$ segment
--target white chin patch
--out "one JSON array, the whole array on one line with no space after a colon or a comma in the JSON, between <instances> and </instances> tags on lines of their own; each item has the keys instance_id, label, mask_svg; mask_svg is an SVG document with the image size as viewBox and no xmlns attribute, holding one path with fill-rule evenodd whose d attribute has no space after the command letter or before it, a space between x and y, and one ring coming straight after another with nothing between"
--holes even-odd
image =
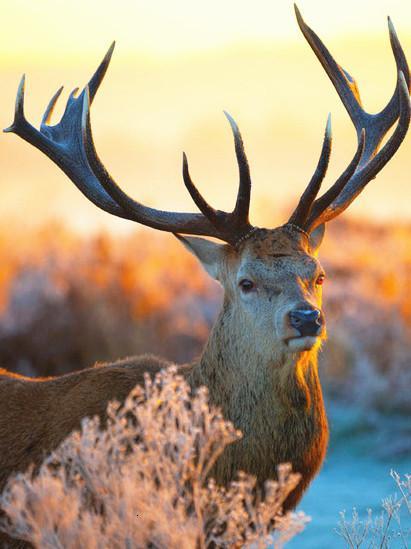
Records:
<instances>
[{"instance_id":1,"label":"white chin patch","mask_svg":"<svg viewBox=\"0 0 411 549\"><path fill-rule=\"evenodd\" d=\"M304 337L298 337L287 340L287 345L290 351L293 352L304 351L308 351L312 349L317 343L319 339L318 337L310 336Z\"/></svg>"}]
</instances>

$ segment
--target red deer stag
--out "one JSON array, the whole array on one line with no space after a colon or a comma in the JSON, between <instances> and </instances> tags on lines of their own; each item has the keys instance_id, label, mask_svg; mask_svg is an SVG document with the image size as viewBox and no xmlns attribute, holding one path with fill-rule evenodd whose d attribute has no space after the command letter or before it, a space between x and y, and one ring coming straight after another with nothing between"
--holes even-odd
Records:
<instances>
[{"instance_id":1,"label":"red deer stag","mask_svg":"<svg viewBox=\"0 0 411 549\"><path fill-rule=\"evenodd\" d=\"M356 82L334 59L320 39L306 24L296 8L298 24L335 87L356 129L359 144L352 161L333 185L317 199L328 165L331 149L331 125L328 119L318 165L296 208L284 225L273 229L259 228L251 225L248 217L251 185L250 173L241 135L235 121L227 114L233 134L239 171L239 189L234 210L230 213L214 209L203 198L191 179L185 154L182 159L184 184L201 213L176 213L148 207L129 197L112 178L98 156L92 138L89 109L108 67L113 50L112 46L86 87L79 95L71 94L61 121L53 126L48 124L61 89L51 98L38 132L24 117L24 77L18 90L13 124L5 131L15 133L43 152L62 169L86 197L98 207L114 215L174 234L224 288L224 303L201 357L195 364L181 366L181 371L193 387L207 385L212 403L221 407L225 417L244 433L243 439L226 450L213 472L218 482L227 483L240 469L257 476L259 483L275 476L277 463L291 462L294 470L302 473L302 481L286 502L286 509L295 507L307 486L322 464L327 444L328 430L317 366L317 353L325 334L325 322L321 307L324 272L317 258L326 223L344 211L393 156L406 135L410 120L409 71L404 54L392 24L388 22L391 45L397 68L396 90L386 106L379 114L369 114L362 108ZM108 402L113 399L124 399L145 371L156 372L167 363L153 357L144 356L103 365L55 378L30 379L2 371L0 377L3 397L0 401L0 490L11 473L26 469L33 461L36 465L73 430L79 428L81 418L97 414L103 417ZM380 145L385 135L398 119L394 132L380 150ZM213 237L222 240L222 244L182 234Z\"/></svg>"}]
</instances>

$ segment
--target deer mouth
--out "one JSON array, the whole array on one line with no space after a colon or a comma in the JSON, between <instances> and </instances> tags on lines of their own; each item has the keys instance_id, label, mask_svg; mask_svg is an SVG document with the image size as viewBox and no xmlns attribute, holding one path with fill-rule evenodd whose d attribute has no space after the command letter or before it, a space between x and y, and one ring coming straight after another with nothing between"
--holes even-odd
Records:
<instances>
[{"instance_id":1,"label":"deer mouth","mask_svg":"<svg viewBox=\"0 0 411 549\"><path fill-rule=\"evenodd\" d=\"M285 341L288 348L291 352L302 351L308 351L312 349L316 346L320 344L321 338L318 334L317 336L298 336L289 338Z\"/></svg>"}]
</instances>

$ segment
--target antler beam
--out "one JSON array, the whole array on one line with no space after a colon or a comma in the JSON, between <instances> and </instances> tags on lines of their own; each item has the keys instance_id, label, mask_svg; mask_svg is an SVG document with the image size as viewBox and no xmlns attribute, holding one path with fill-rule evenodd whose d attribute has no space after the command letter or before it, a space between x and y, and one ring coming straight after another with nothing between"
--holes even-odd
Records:
<instances>
[{"instance_id":1,"label":"antler beam","mask_svg":"<svg viewBox=\"0 0 411 549\"><path fill-rule=\"evenodd\" d=\"M232 214L212 209L201 196L190 179L186 159L183 169L185 183L192 197L202 213L184 213L163 211L146 206L128 196L115 182L99 158L94 145L90 122L90 106L107 70L114 48L113 43L95 73L78 97L75 89L70 95L63 116L59 123L53 126L49 125L52 113L63 88L59 89L50 101L43 116L40 131L33 127L27 120L24 114L24 97L25 79L23 75L16 97L15 117L12 125L4 131L15 133L40 150L62 169L88 199L100 208L116 216L132 220L157 229L170 232L216 237L233 245L252 229L248 219L251 184L249 168L241 136L238 127L230 115L226 114L232 128L240 175L240 181L236 204Z\"/></svg>"}]
</instances>

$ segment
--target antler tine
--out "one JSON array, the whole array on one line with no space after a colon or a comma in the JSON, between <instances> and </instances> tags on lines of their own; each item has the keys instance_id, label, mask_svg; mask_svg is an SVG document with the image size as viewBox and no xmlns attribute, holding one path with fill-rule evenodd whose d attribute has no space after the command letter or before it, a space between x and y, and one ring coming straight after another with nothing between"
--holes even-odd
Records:
<instances>
[{"instance_id":1,"label":"antler tine","mask_svg":"<svg viewBox=\"0 0 411 549\"><path fill-rule=\"evenodd\" d=\"M113 41L105 56L101 62L99 66L90 80L88 84L90 103L91 105L100 85L105 75L111 60L112 55L115 47L115 41Z\"/></svg>"},{"instance_id":2,"label":"antler tine","mask_svg":"<svg viewBox=\"0 0 411 549\"><path fill-rule=\"evenodd\" d=\"M190 195L194 202L202 213L207 217L214 226L218 226L218 218L217 213L207 202L200 193L194 184L192 180L189 172L188 161L185 152L183 152L183 179L186 187Z\"/></svg>"},{"instance_id":3,"label":"antler tine","mask_svg":"<svg viewBox=\"0 0 411 549\"><path fill-rule=\"evenodd\" d=\"M316 170L306 189L301 197L297 207L287 222L296 225L302 228L310 213L315 199L320 189L323 180L327 172L332 146L331 116L329 113L327 121L324 138L320 158Z\"/></svg>"},{"instance_id":4,"label":"antler tine","mask_svg":"<svg viewBox=\"0 0 411 549\"><path fill-rule=\"evenodd\" d=\"M294 4L295 12L298 24L304 36L313 50L332 82L338 93L346 109L358 131L360 131L364 125L363 120L366 114L362 107L358 88L354 79L341 67L337 63L321 40L317 35L305 22L296 4Z\"/></svg>"},{"instance_id":5,"label":"antler tine","mask_svg":"<svg viewBox=\"0 0 411 549\"><path fill-rule=\"evenodd\" d=\"M411 112L410 98L407 84L402 71L399 74L399 83L400 115L398 123L394 132L390 138L380 151L363 167L357 170L334 201L328 206L321 216L324 222L331 220L345 210L364 188L370 180L374 179L379 172L393 156L401 144L409 128Z\"/></svg>"},{"instance_id":6,"label":"antler tine","mask_svg":"<svg viewBox=\"0 0 411 549\"><path fill-rule=\"evenodd\" d=\"M405 78L407 88L410 90L410 76L409 67L405 55L390 17L387 18L389 32L390 42L396 65L398 75L401 71ZM399 104L399 94L400 92L399 87L400 85L397 77L397 84L391 99L384 109L379 114L381 122L387 121L384 128L384 132L385 134L395 121L398 116Z\"/></svg>"},{"instance_id":7,"label":"antler tine","mask_svg":"<svg viewBox=\"0 0 411 549\"><path fill-rule=\"evenodd\" d=\"M115 41L113 41L106 54L87 85L88 89L90 104L92 103L100 85L103 80L109 66L115 46ZM42 129L49 124L52 115L57 101L65 87L61 86L51 99L45 111L41 124ZM79 87L76 87L70 94L65 110L69 109L72 102Z\"/></svg>"},{"instance_id":8,"label":"antler tine","mask_svg":"<svg viewBox=\"0 0 411 549\"><path fill-rule=\"evenodd\" d=\"M228 112L224 111L226 117L230 124L233 134L235 145L235 149L239 172L239 186L236 203L235 207L233 211L233 216L237 225L240 226L249 225L249 212L251 192L251 179L249 166L241 134L237 124L230 114Z\"/></svg>"},{"instance_id":9,"label":"antler tine","mask_svg":"<svg viewBox=\"0 0 411 549\"><path fill-rule=\"evenodd\" d=\"M184 154L183 159L183 173L186 186L203 215L163 211L147 207L130 197L120 188L99 159L93 140L90 119L90 105L86 88L83 98L83 109L81 130L82 144L90 166L102 186L117 204L126 210L133 220L151 227L169 232L202 235L215 237L235 245L239 238L252 227L248 225L241 227L241 232L235 227L232 221L233 214L228 214L224 212L217 212L203 199L191 180L188 171L188 164Z\"/></svg>"},{"instance_id":10,"label":"antler tine","mask_svg":"<svg viewBox=\"0 0 411 549\"><path fill-rule=\"evenodd\" d=\"M93 140L90 119L90 106L88 88L86 87L83 99L83 106L81 132L82 142L88 161L93 172L102 186L115 202L129 214L133 220L153 228L169 232L195 234L224 238L212 224L202 214L194 214L171 212L159 210L145 206L127 195L118 185L108 172L99 158Z\"/></svg>"},{"instance_id":11,"label":"antler tine","mask_svg":"<svg viewBox=\"0 0 411 549\"><path fill-rule=\"evenodd\" d=\"M354 157L346 169L341 175L330 189L314 202L311 212L303 227L308 232L312 230L323 222L321 215L331 203L335 200L354 173L361 159L364 150L365 138L365 130L363 129L360 135L360 139Z\"/></svg>"},{"instance_id":12,"label":"antler tine","mask_svg":"<svg viewBox=\"0 0 411 549\"><path fill-rule=\"evenodd\" d=\"M56 104L65 86L61 86L56 92L51 99L43 115L43 117L41 123L41 127L48 125L50 121L52 115Z\"/></svg>"},{"instance_id":13,"label":"antler tine","mask_svg":"<svg viewBox=\"0 0 411 549\"><path fill-rule=\"evenodd\" d=\"M19 127L22 122L26 122L24 112L24 106L25 84L25 75L23 74L19 84L16 96L14 118L13 123L8 127L4 129L4 133L16 133L16 129Z\"/></svg>"}]
</instances>

